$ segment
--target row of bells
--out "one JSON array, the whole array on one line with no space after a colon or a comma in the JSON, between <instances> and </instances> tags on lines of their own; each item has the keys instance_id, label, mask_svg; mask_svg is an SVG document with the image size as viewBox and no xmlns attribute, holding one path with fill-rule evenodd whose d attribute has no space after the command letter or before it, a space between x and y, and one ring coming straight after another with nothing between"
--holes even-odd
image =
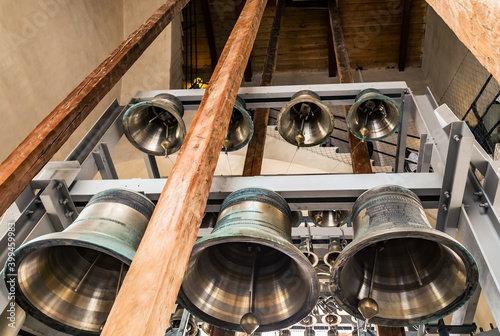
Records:
<instances>
[{"instance_id":1,"label":"row of bells","mask_svg":"<svg viewBox=\"0 0 500 336\"><path fill-rule=\"evenodd\" d=\"M135 147L148 154L160 156L173 154L179 150L186 134L186 127L183 121L184 108L181 101L173 95L167 94L159 94L151 100L138 103L129 108L123 116L123 127L126 137ZM288 142L299 147L305 147L319 145L329 138L334 128L334 117L328 106L321 102L320 97L314 92L305 90L297 92L287 104L281 109L277 119L277 125L280 135ZM347 119L348 128L358 138L368 141L377 141L392 135L399 127L401 116L400 106L393 100L374 89L368 89L361 92L356 98L355 104L351 107ZM252 119L246 108L245 102L241 97L237 97L223 144L222 150L227 152L239 150L248 144L253 135L253 124Z\"/></svg>"},{"instance_id":2,"label":"row of bells","mask_svg":"<svg viewBox=\"0 0 500 336\"><path fill-rule=\"evenodd\" d=\"M382 325L399 326L419 324L438 319L458 309L474 293L478 280L478 270L473 258L459 242L430 226L418 197L413 192L398 186L380 186L367 191L356 200L348 224L353 227L353 241L344 247L332 240L328 267L318 272L309 259L310 249L300 251L292 242L291 233L294 217L285 199L273 191L259 188L248 188L233 192L224 200L213 233L198 240L193 247L178 297L178 303L199 319L217 327L248 333L283 329L303 320L323 301L318 299L322 291L327 291L339 307L354 317ZM94 195L75 221L63 231L35 238L14 252L15 270L6 265L4 276L8 284L16 281L16 302L33 317L58 330L71 334L98 335L104 325L154 209L154 204L143 195L126 189L110 189ZM319 221L323 214L310 214ZM327 282L320 282L326 276Z\"/></svg>"}]
</instances>

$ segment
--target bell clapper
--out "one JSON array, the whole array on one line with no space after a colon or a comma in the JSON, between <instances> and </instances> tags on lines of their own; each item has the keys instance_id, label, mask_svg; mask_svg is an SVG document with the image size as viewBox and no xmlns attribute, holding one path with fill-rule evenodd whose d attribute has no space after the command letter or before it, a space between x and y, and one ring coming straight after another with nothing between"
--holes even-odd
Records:
<instances>
[{"instance_id":1,"label":"bell clapper","mask_svg":"<svg viewBox=\"0 0 500 336\"><path fill-rule=\"evenodd\" d=\"M374 285L375 273L377 265L378 257L379 252L383 249L383 247L375 246L375 251L369 289L368 296L359 301L358 305L358 309L364 319L364 325L363 329L366 331L368 327L369 321L374 316L378 313L379 309L377 302L372 298L373 289Z\"/></svg>"},{"instance_id":2,"label":"bell clapper","mask_svg":"<svg viewBox=\"0 0 500 336\"><path fill-rule=\"evenodd\" d=\"M302 114L300 114L300 117L302 120L301 126L299 132L295 137L295 139L297 143L297 148L299 148L301 144L303 144L305 140L305 138L303 134L304 129L305 121L307 118L307 114L304 118Z\"/></svg>"},{"instance_id":3,"label":"bell clapper","mask_svg":"<svg viewBox=\"0 0 500 336\"><path fill-rule=\"evenodd\" d=\"M424 285L423 284L417 268L409 250L408 249L408 248L405 244L405 248L407 252L411 262L411 264L415 272L418 281L420 286Z\"/></svg>"},{"instance_id":4,"label":"bell clapper","mask_svg":"<svg viewBox=\"0 0 500 336\"><path fill-rule=\"evenodd\" d=\"M169 129L167 124L165 122L166 131L165 140L162 141L161 145L165 152L165 157L168 158L168 148L169 150L172 146L172 142L169 139Z\"/></svg>"},{"instance_id":5,"label":"bell clapper","mask_svg":"<svg viewBox=\"0 0 500 336\"><path fill-rule=\"evenodd\" d=\"M80 281L77 286L74 290L76 292L78 292L79 289L87 277L91 270L94 266L98 260L101 254L100 252L94 261L90 266L86 272L83 277Z\"/></svg>"},{"instance_id":6,"label":"bell clapper","mask_svg":"<svg viewBox=\"0 0 500 336\"><path fill-rule=\"evenodd\" d=\"M252 253L252 262L250 278L249 295L249 312L243 315L240 321L240 325L244 332L251 336L260 325L260 322L258 318L254 313L255 307L254 308L255 292L255 268L256 264L257 254L259 248L255 246L249 246L249 249Z\"/></svg>"}]
</instances>

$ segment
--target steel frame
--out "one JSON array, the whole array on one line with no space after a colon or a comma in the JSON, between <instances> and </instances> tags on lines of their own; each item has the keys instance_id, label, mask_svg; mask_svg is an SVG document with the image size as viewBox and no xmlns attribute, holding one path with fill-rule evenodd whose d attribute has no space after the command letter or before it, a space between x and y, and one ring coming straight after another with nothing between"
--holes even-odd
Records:
<instances>
[{"instance_id":1,"label":"steel frame","mask_svg":"<svg viewBox=\"0 0 500 336\"><path fill-rule=\"evenodd\" d=\"M500 324L500 264L497 257L500 244L500 189L499 164L491 159L473 138L465 123L458 120L446 105L438 107L429 90L426 95L414 96L404 82L258 87L243 87L238 92L249 108L264 107L280 108L298 91L306 89L316 92L324 103L335 105L351 105L359 92L368 88L375 88L402 104L403 122L399 131L395 173L364 175L294 175L247 177L228 176L214 177L206 211L217 212L223 200L231 191L250 186L261 186L275 190L285 197L293 210L349 209L360 194L371 187L384 184L397 184L413 190L421 199L425 208L438 210L437 228L453 235L458 231L466 247L478 262L481 288L485 293L496 322ZM96 192L113 187L125 187L144 193L154 201L158 198L167 179L160 179L155 157L143 156L150 179L117 180L112 159L112 150L123 135L121 117L128 106L161 93L169 93L177 96L188 110L196 110L203 95L204 89L192 90L151 91L139 92L127 106L120 106L116 101L112 103L64 162L49 162L5 214L0 223L0 264L5 262L7 255L7 228L10 223L15 223L17 247L31 239L46 233L63 230ZM402 173L408 123L410 115L421 136L418 174ZM296 240L310 235L320 251L325 248L330 237L352 238L352 229L326 228L294 228L292 236ZM0 287L0 310L7 306L7 291L2 281ZM485 177L484 184L478 183L473 168ZM211 229L201 229L199 235L208 234ZM103 180L92 180L100 172ZM434 169L429 174L429 166Z\"/></svg>"}]
</instances>

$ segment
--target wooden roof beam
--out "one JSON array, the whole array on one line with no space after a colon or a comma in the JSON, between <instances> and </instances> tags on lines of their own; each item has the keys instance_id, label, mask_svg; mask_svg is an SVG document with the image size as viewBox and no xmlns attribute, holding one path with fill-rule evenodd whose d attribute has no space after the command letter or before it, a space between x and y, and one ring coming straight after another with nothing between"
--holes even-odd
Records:
<instances>
[{"instance_id":1,"label":"wooden roof beam","mask_svg":"<svg viewBox=\"0 0 500 336\"><path fill-rule=\"evenodd\" d=\"M343 34L340 19L339 12L335 0L329 0L328 5L330 21L330 26L332 30L333 44L334 45L338 72L341 83L354 83L354 80L352 76L349 59ZM348 131L349 147L350 145L353 171L354 174L367 174L372 173L371 163L366 142L362 142L352 134L352 132ZM345 116L347 117L350 107L351 106L344 106Z\"/></svg>"},{"instance_id":2,"label":"wooden roof beam","mask_svg":"<svg viewBox=\"0 0 500 336\"><path fill-rule=\"evenodd\" d=\"M104 327L101 336L164 336L183 278L184 272L202 220L215 169L217 164L245 67L253 46L266 4L266 0L248 0L231 33L217 64L196 114L192 122L147 228Z\"/></svg>"},{"instance_id":3,"label":"wooden roof beam","mask_svg":"<svg viewBox=\"0 0 500 336\"><path fill-rule=\"evenodd\" d=\"M497 47L500 45L500 2L497 0L464 0L460 1L452 0L426 0L427 2L453 31L461 42L469 49L483 66L500 82L500 48Z\"/></svg>"},{"instance_id":4,"label":"wooden roof beam","mask_svg":"<svg viewBox=\"0 0 500 336\"><path fill-rule=\"evenodd\" d=\"M4 161L0 166L0 193L2 200L0 207L0 214L4 213L37 174L61 147L84 120L156 38L189 1L187 0L169 0L163 5L119 46L90 74L49 114Z\"/></svg>"},{"instance_id":5,"label":"wooden roof beam","mask_svg":"<svg viewBox=\"0 0 500 336\"><path fill-rule=\"evenodd\" d=\"M211 15L208 0L202 0L202 11L204 22L205 29L207 36L208 43L212 70L214 70L217 64L218 59L216 47L213 27Z\"/></svg>"},{"instance_id":6,"label":"wooden roof beam","mask_svg":"<svg viewBox=\"0 0 500 336\"><path fill-rule=\"evenodd\" d=\"M269 108L256 108L253 119L254 125L254 134L248 146L244 164L243 176L256 176L260 175L262 166L269 114ZM272 86L274 82L274 77L277 61L279 40L284 13L285 12L286 0L277 0L276 6L277 6L271 29L270 36L268 44L266 57L264 63L260 86Z\"/></svg>"},{"instance_id":7,"label":"wooden roof beam","mask_svg":"<svg viewBox=\"0 0 500 336\"><path fill-rule=\"evenodd\" d=\"M412 0L403 0L403 15L402 19L400 41L399 54L398 67L399 71L404 71L406 64L407 54L408 48L408 44L410 29L411 10L412 4Z\"/></svg>"}]
</instances>

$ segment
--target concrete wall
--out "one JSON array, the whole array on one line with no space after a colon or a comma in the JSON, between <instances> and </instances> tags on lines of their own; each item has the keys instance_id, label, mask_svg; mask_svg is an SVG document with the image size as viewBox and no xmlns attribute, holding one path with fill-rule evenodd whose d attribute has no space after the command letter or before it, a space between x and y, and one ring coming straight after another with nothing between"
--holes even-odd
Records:
<instances>
[{"instance_id":1,"label":"concrete wall","mask_svg":"<svg viewBox=\"0 0 500 336\"><path fill-rule=\"evenodd\" d=\"M6 157L52 109L60 103L122 40L123 34L122 21L122 1L72 0L25 0L16 2L0 0L0 70L0 111L2 119L0 126L0 160L3 161ZM110 93L74 136L65 145L55 159L63 159L65 155L79 140L85 132L85 128L92 124L102 110L118 95L120 90L119 85Z\"/></svg>"},{"instance_id":2,"label":"concrete wall","mask_svg":"<svg viewBox=\"0 0 500 336\"><path fill-rule=\"evenodd\" d=\"M0 162L4 160L41 120L47 115L132 32L158 8L165 1L159 0L132 1L128 0L26 0L14 2L6 0L0 0L0 144ZM153 44L85 121L54 158L62 161L104 110L116 98L122 98L120 102L125 104L138 90L180 88L182 84L182 30L179 16L156 40Z\"/></svg>"},{"instance_id":3,"label":"concrete wall","mask_svg":"<svg viewBox=\"0 0 500 336\"><path fill-rule=\"evenodd\" d=\"M423 52L422 69L426 78L429 82L430 87L435 96L438 100L442 97L452 80L464 58L468 52L468 50L441 18L436 13L429 5L428 8L426 28Z\"/></svg>"}]
</instances>

